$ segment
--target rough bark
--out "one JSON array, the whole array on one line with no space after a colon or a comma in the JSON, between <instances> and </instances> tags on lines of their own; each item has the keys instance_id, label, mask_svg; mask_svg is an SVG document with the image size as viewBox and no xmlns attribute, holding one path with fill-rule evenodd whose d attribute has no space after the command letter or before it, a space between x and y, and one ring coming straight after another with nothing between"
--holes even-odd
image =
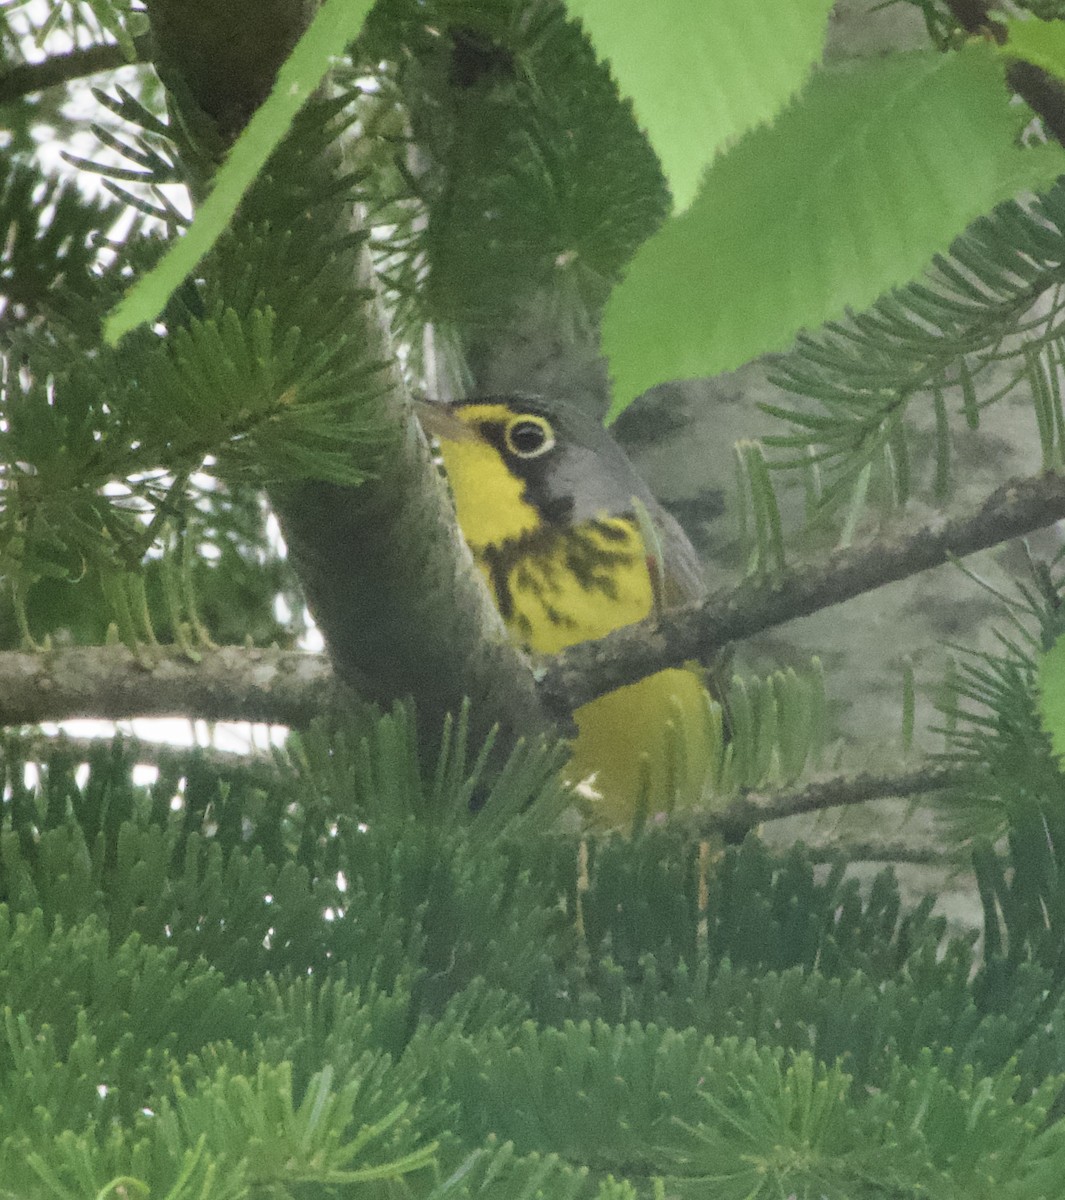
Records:
<instances>
[{"instance_id":1,"label":"rough bark","mask_svg":"<svg viewBox=\"0 0 1065 1200\"><path fill-rule=\"evenodd\" d=\"M77 718L118 719L182 715L210 720L243 720L298 725L344 703L351 694L341 687L324 657L297 652L232 647L203 651L196 662L173 651L158 651L137 657L123 646L73 648L35 653L6 652L0 656L0 726L14 726Z\"/></svg>"}]
</instances>

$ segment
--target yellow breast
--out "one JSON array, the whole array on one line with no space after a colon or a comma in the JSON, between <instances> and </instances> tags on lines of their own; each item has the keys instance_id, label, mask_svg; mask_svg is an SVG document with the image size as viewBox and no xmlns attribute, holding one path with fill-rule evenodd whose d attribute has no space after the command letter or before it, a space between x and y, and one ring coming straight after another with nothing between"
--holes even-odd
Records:
<instances>
[{"instance_id":1,"label":"yellow breast","mask_svg":"<svg viewBox=\"0 0 1065 1200\"><path fill-rule=\"evenodd\" d=\"M510 630L534 653L552 654L578 642L598 638L617 628L644 619L652 609L652 588L642 539L632 521L605 517L579 526L560 529L538 529L514 541L488 544L474 551Z\"/></svg>"},{"instance_id":2,"label":"yellow breast","mask_svg":"<svg viewBox=\"0 0 1065 1200\"><path fill-rule=\"evenodd\" d=\"M474 552L511 631L533 653L551 654L577 642L594 639L649 616L654 601L644 542L634 521L605 517L585 525L547 534L528 534L521 544L508 547L489 544ZM645 793L652 809L672 802L684 806L698 801L710 763L711 748L709 702L700 678L689 670L667 670L615 691L575 711L578 734L567 769L569 778L591 797L591 810L602 824L628 826Z\"/></svg>"}]
</instances>

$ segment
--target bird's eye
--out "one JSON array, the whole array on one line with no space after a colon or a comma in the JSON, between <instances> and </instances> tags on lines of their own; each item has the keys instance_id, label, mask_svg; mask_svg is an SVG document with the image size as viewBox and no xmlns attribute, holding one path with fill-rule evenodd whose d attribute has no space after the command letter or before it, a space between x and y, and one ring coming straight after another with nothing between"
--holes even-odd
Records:
<instances>
[{"instance_id":1,"label":"bird's eye","mask_svg":"<svg viewBox=\"0 0 1065 1200\"><path fill-rule=\"evenodd\" d=\"M506 448L517 457L529 459L538 457L549 451L555 444L555 436L549 421L538 416L527 415L515 419L508 424L505 431Z\"/></svg>"}]
</instances>

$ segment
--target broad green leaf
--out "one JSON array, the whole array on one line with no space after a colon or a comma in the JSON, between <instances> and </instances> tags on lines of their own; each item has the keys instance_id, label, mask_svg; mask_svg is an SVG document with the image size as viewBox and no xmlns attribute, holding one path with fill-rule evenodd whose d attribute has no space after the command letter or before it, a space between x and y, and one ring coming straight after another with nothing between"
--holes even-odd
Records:
<instances>
[{"instance_id":1,"label":"broad green leaf","mask_svg":"<svg viewBox=\"0 0 1065 1200\"><path fill-rule=\"evenodd\" d=\"M695 195L701 174L719 151L753 127L772 118L800 88L812 66L820 60L831 0L668 0L568 0L569 11L580 18L602 58L608 59L621 90L633 99L635 111L662 162L678 210L686 209Z\"/></svg>"},{"instance_id":2,"label":"broad green leaf","mask_svg":"<svg viewBox=\"0 0 1065 1200\"><path fill-rule=\"evenodd\" d=\"M1054 754L1060 759L1065 760L1065 635L1061 635L1048 652L1043 655L1039 663L1038 684L1038 705L1042 726L1049 735Z\"/></svg>"},{"instance_id":3,"label":"broad green leaf","mask_svg":"<svg viewBox=\"0 0 1065 1200\"><path fill-rule=\"evenodd\" d=\"M1033 19L1015 19L1004 22L1008 33L1007 41L998 48L1000 53L1009 58L1021 58L1060 78L1065 80L1065 21L1058 20L1048 21Z\"/></svg>"},{"instance_id":4,"label":"broad green leaf","mask_svg":"<svg viewBox=\"0 0 1065 1200\"><path fill-rule=\"evenodd\" d=\"M606 308L602 338L615 380L615 416L644 389L663 380L710 375L734 368L760 354L785 349L801 327L814 327L872 303L882 293L916 277L971 221L1018 192L1047 186L1065 167L1060 146L1019 147L1015 136L1028 118L1027 110L1010 105L1001 64L986 45L972 45L953 55L924 52L897 55L818 73L800 98L770 126L755 130L715 161L691 210L671 220L640 249Z\"/></svg>"},{"instance_id":5,"label":"broad green leaf","mask_svg":"<svg viewBox=\"0 0 1065 1200\"><path fill-rule=\"evenodd\" d=\"M129 331L158 317L176 288L213 247L258 173L285 134L295 116L322 81L334 56L339 55L358 33L373 0L326 0L280 70L271 93L252 117L217 172L211 190L184 236L177 239L156 267L138 280L104 321L104 338L113 346Z\"/></svg>"}]
</instances>

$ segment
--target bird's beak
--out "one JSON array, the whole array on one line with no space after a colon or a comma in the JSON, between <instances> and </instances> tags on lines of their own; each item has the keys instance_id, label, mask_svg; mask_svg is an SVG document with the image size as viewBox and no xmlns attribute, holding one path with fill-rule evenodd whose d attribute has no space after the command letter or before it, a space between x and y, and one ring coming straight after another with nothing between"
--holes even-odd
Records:
<instances>
[{"instance_id":1,"label":"bird's beak","mask_svg":"<svg viewBox=\"0 0 1065 1200\"><path fill-rule=\"evenodd\" d=\"M415 404L415 412L427 436L447 442L470 441L474 436L467 424L455 416L451 406L445 403L417 400Z\"/></svg>"}]
</instances>

